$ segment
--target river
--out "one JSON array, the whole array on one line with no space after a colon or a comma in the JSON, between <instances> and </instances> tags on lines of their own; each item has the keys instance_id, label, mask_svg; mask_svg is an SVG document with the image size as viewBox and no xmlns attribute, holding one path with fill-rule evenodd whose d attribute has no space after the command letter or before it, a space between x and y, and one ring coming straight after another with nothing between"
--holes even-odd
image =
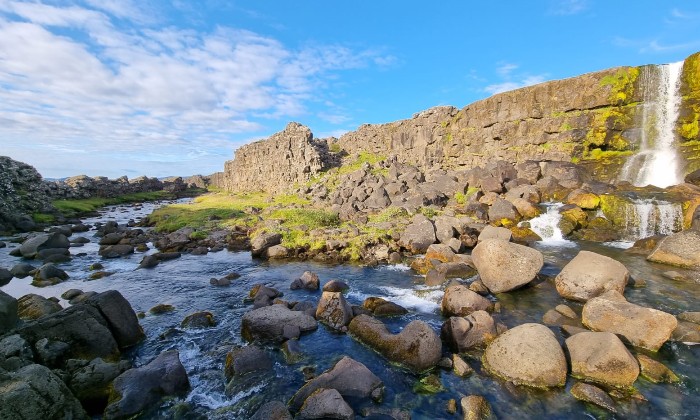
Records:
<instances>
[{"instance_id":1,"label":"river","mask_svg":"<svg viewBox=\"0 0 700 420\"><path fill-rule=\"evenodd\" d=\"M164 262L153 269L136 269L143 255L137 253L126 258L105 260L97 255L98 245L93 231L75 234L89 238L92 242L80 248L71 248L72 261L58 265L71 276L67 282L44 288L30 286L31 278L15 279L1 289L17 298L28 293L59 297L64 291L73 288L89 291L119 290L136 310L147 313L140 321L148 338L126 355L138 365L147 363L163 350L178 349L193 388L184 400L191 408L191 413L206 418L247 418L260 404L272 400L287 401L304 383L303 367L313 366L317 374L329 368L343 355L348 355L364 364L385 383L386 389L383 402L375 407L381 409L400 408L410 413L413 419L456 418L446 411L447 400L473 394L486 396L497 418L613 418L612 414L576 400L568 391L576 381L570 377L565 388L545 391L514 386L482 372L479 352L471 352L464 357L477 373L463 379L447 371L438 371L444 390L435 394L423 395L414 393L417 376L388 362L378 354L346 335L334 333L322 325L315 331L300 338L304 358L296 363L287 363L279 348L268 347L267 351L275 362L273 372L226 387L223 370L226 352L234 345L245 344L240 335L240 318L252 306L243 301L254 284L263 283L281 290L288 301L317 301L321 293L289 289L289 284L307 270L317 273L322 284L331 279L341 279L351 286L346 296L350 303L360 305L367 296L381 296L409 309L408 315L384 320L395 333L415 318L428 322L438 333L443 320L440 311L442 288L422 286L422 278L405 265L368 267L356 265L327 265L311 262L271 262L252 259L249 252L218 252L200 256L184 255L178 259ZM580 314L582 305L562 299L554 289L553 278L581 249L602 253L620 261L629 269L632 277L645 280L646 287L627 287L625 295L629 301L675 314L699 310L700 284L668 280L659 274L672 268L647 263L643 257L626 253L621 248L592 243L577 242L559 246L535 245L545 256L545 265L537 281L523 289L499 295L502 310L493 317L510 327L529 322L541 322L544 313L558 304L567 304ZM619 418L697 418L700 408L700 346L668 342L655 354L645 353L664 363L683 379L680 384L654 384L640 377L634 385L649 401L616 400ZM141 206L115 206L104 209L99 217L84 220L89 224L111 220L121 223L148 215L158 203L148 203ZM179 330L178 326L187 314L202 310L213 312L217 324L214 328L198 330ZM216 287L209 284L210 277L222 277L232 271L242 275L228 287ZM98 262L114 275L98 280L88 281L90 265ZM0 267L10 268L21 260L7 255L17 244L8 243L8 247L0 249ZM159 303L172 304L176 310L160 315L149 314L149 309ZM174 412L169 408L184 401L168 400L154 416L159 418ZM565 338L557 327L552 327L562 345Z\"/></svg>"}]
</instances>

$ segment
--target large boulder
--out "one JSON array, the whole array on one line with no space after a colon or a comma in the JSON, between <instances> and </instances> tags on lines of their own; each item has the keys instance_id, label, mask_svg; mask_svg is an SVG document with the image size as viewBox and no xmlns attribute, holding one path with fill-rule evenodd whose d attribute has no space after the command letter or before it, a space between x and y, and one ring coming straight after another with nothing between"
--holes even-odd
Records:
<instances>
[{"instance_id":1,"label":"large boulder","mask_svg":"<svg viewBox=\"0 0 700 420\"><path fill-rule=\"evenodd\" d=\"M309 381L302 387L297 392L290 401L289 404L293 411L298 411L309 396L319 389L335 389L344 397L348 398L380 400L382 396L384 388L384 383L363 364L345 356L330 369L313 379Z\"/></svg>"},{"instance_id":2,"label":"large boulder","mask_svg":"<svg viewBox=\"0 0 700 420\"><path fill-rule=\"evenodd\" d=\"M66 382L70 389L86 410L92 415L97 415L102 414L107 404L111 385L113 380L125 371L131 367L129 361L121 361L117 363L109 363L99 358L95 358L86 365L72 372L69 379Z\"/></svg>"},{"instance_id":3,"label":"large boulder","mask_svg":"<svg viewBox=\"0 0 700 420\"><path fill-rule=\"evenodd\" d=\"M273 246L281 244L282 235L278 233L262 233L251 240L251 255L254 257L262 257L266 256L267 249Z\"/></svg>"},{"instance_id":4,"label":"large boulder","mask_svg":"<svg viewBox=\"0 0 700 420\"><path fill-rule=\"evenodd\" d=\"M488 239L498 239L503 240L507 242L511 240L512 236L512 232L508 229L503 227L497 227L489 225L486 225L480 233L478 237L478 242L484 241Z\"/></svg>"},{"instance_id":5,"label":"large boulder","mask_svg":"<svg viewBox=\"0 0 700 420\"><path fill-rule=\"evenodd\" d=\"M13 297L0 290L0 335L1 335L10 330L18 323L18 301Z\"/></svg>"},{"instance_id":6,"label":"large boulder","mask_svg":"<svg viewBox=\"0 0 700 420\"><path fill-rule=\"evenodd\" d=\"M359 315L350 322L349 331L357 339L377 351L392 362L401 364L415 372L422 372L435 366L440 359L442 351L442 344L439 337L428 324L422 321L415 320L406 325L399 334L391 334L384 323L368 315Z\"/></svg>"},{"instance_id":7,"label":"large boulder","mask_svg":"<svg viewBox=\"0 0 700 420\"><path fill-rule=\"evenodd\" d=\"M61 379L48 368L42 365L32 364L15 371L0 375L0 419L89 419L80 403Z\"/></svg>"},{"instance_id":8,"label":"large boulder","mask_svg":"<svg viewBox=\"0 0 700 420\"><path fill-rule=\"evenodd\" d=\"M466 316L476 311L490 311L493 307L493 303L487 299L471 290L466 285L452 285L445 290L441 304L442 313L444 317L455 316Z\"/></svg>"},{"instance_id":9,"label":"large boulder","mask_svg":"<svg viewBox=\"0 0 700 420\"><path fill-rule=\"evenodd\" d=\"M43 250L60 248L61 249L68 249L70 246L70 242L66 236L57 232L46 234L40 234L29 239L22 243L19 249L23 258L34 258L39 252Z\"/></svg>"},{"instance_id":10,"label":"large boulder","mask_svg":"<svg viewBox=\"0 0 700 420\"><path fill-rule=\"evenodd\" d=\"M179 358L179 353L175 350L171 350L162 353L151 362L141 367L128 370L116 378L113 383L108 405L104 413L104 419L128 418L136 415L147 409L155 406L164 396L177 396L182 395L188 391L190 386L187 374Z\"/></svg>"},{"instance_id":11,"label":"large boulder","mask_svg":"<svg viewBox=\"0 0 700 420\"><path fill-rule=\"evenodd\" d=\"M35 320L50 314L58 312L63 309L60 304L39 295L33 294L28 294L18 298L17 303L18 307L17 312L20 319L25 320Z\"/></svg>"},{"instance_id":12,"label":"large boulder","mask_svg":"<svg viewBox=\"0 0 700 420\"><path fill-rule=\"evenodd\" d=\"M510 202L504 199L498 198L494 202L489 209L488 214L489 222L501 226L512 226L518 223L522 217L514 205Z\"/></svg>"},{"instance_id":13,"label":"large boulder","mask_svg":"<svg viewBox=\"0 0 700 420\"><path fill-rule=\"evenodd\" d=\"M317 327L317 321L312 317L301 311L292 311L284 305L271 305L249 311L242 317L242 335L246 340L251 341L257 340L262 341L283 342L283 335L285 326L297 327L302 332L314 331Z\"/></svg>"},{"instance_id":14,"label":"large boulder","mask_svg":"<svg viewBox=\"0 0 700 420\"><path fill-rule=\"evenodd\" d=\"M462 353L472 348L486 344L497 336L497 331L495 321L487 311L477 311L465 317L451 317L443 323L441 330L441 336L444 342L456 353Z\"/></svg>"},{"instance_id":15,"label":"large boulder","mask_svg":"<svg viewBox=\"0 0 700 420\"><path fill-rule=\"evenodd\" d=\"M286 404L280 401L271 401L262 405L250 418L250 420L293 420L293 419L288 410Z\"/></svg>"},{"instance_id":16,"label":"large boulder","mask_svg":"<svg viewBox=\"0 0 700 420\"><path fill-rule=\"evenodd\" d=\"M102 246L98 252L101 257L110 259L115 258L121 258L134 253L134 246L127 244L119 244L115 245Z\"/></svg>"},{"instance_id":17,"label":"large boulder","mask_svg":"<svg viewBox=\"0 0 700 420\"><path fill-rule=\"evenodd\" d=\"M28 263L18 263L10 269L10 273L17 278L24 278L30 275L30 274L37 268Z\"/></svg>"},{"instance_id":18,"label":"large boulder","mask_svg":"<svg viewBox=\"0 0 700 420\"><path fill-rule=\"evenodd\" d=\"M336 389L330 389L320 388L313 392L304 402L297 418L306 420L315 419L326 419L353 420L355 416L352 409L343 398L341 394Z\"/></svg>"},{"instance_id":19,"label":"large boulder","mask_svg":"<svg viewBox=\"0 0 700 420\"><path fill-rule=\"evenodd\" d=\"M13 275L10 271L5 268L0 267L0 287L7 285L10 282L13 277Z\"/></svg>"},{"instance_id":20,"label":"large boulder","mask_svg":"<svg viewBox=\"0 0 700 420\"><path fill-rule=\"evenodd\" d=\"M700 230L689 229L670 235L663 239L647 258L647 260L654 262L690 268L700 268Z\"/></svg>"},{"instance_id":21,"label":"large boulder","mask_svg":"<svg viewBox=\"0 0 700 420\"><path fill-rule=\"evenodd\" d=\"M588 300L582 309L582 323L591 330L611 332L621 336L634 346L640 347L656 352L670 337L678 323L673 315L658 310L637 305L626 301L623 295L616 291L612 290L600 296Z\"/></svg>"},{"instance_id":22,"label":"large boulder","mask_svg":"<svg viewBox=\"0 0 700 420\"><path fill-rule=\"evenodd\" d=\"M588 251L580 251L576 257L569 262L555 278L556 289L561 296L565 298L580 301L585 301L602 294L609 290L614 290L622 294L629 278L629 272L623 264L609 257Z\"/></svg>"},{"instance_id":23,"label":"large boulder","mask_svg":"<svg viewBox=\"0 0 700 420\"><path fill-rule=\"evenodd\" d=\"M32 284L37 287L43 287L51 285L57 284L68 279L69 275L63 270L50 263L42 265L35 273Z\"/></svg>"},{"instance_id":24,"label":"large boulder","mask_svg":"<svg viewBox=\"0 0 700 420\"><path fill-rule=\"evenodd\" d=\"M57 362L61 360L75 359L90 360L98 357L108 360L114 360L118 358L119 354L118 346L110 330L107 322L100 313L98 309L89 305L76 305L61 311L27 323L16 331L19 335L33 345L43 340L45 346L61 348L61 354L51 360Z\"/></svg>"},{"instance_id":25,"label":"large boulder","mask_svg":"<svg viewBox=\"0 0 700 420\"><path fill-rule=\"evenodd\" d=\"M227 353L224 370L225 376L229 380L234 377L238 376L242 376L248 373L258 371L271 369L273 365L272 361L264 350L255 346L247 346L233 349Z\"/></svg>"},{"instance_id":26,"label":"large boulder","mask_svg":"<svg viewBox=\"0 0 700 420\"><path fill-rule=\"evenodd\" d=\"M409 224L401 235L399 241L399 245L411 251L412 253L417 254L425 253L430 245L437 241L435 230L435 227L429 219L422 215L418 214L413 219L411 224Z\"/></svg>"},{"instance_id":27,"label":"large boulder","mask_svg":"<svg viewBox=\"0 0 700 420\"><path fill-rule=\"evenodd\" d=\"M353 313L352 308L348 302L345 299L342 292L323 292L316 311L316 319L321 322L336 330L342 330L348 325L352 318Z\"/></svg>"},{"instance_id":28,"label":"large boulder","mask_svg":"<svg viewBox=\"0 0 700 420\"><path fill-rule=\"evenodd\" d=\"M482 359L484 368L494 375L519 385L526 385L539 388L562 386L566 383L567 367L565 355L554 334L549 328L540 324L529 323L517 326L503 333L490 343L485 352Z\"/></svg>"},{"instance_id":29,"label":"large boulder","mask_svg":"<svg viewBox=\"0 0 700 420\"><path fill-rule=\"evenodd\" d=\"M107 322L108 326L120 349L128 348L138 343L144 339L145 335L139 323L135 312L127 300L117 290L111 290L100 293L89 298L85 303L93 306L98 309L100 313Z\"/></svg>"},{"instance_id":30,"label":"large boulder","mask_svg":"<svg viewBox=\"0 0 700 420\"><path fill-rule=\"evenodd\" d=\"M608 386L620 388L628 388L635 382L640 372L639 364L622 342L615 334L607 332L581 332L566 339L565 343L570 356L572 377Z\"/></svg>"},{"instance_id":31,"label":"large boulder","mask_svg":"<svg viewBox=\"0 0 700 420\"><path fill-rule=\"evenodd\" d=\"M483 284L493 293L500 293L510 291L526 284L533 280L544 264L544 259L542 253L529 247L496 239L489 239L479 242L472 252L472 258Z\"/></svg>"},{"instance_id":32,"label":"large boulder","mask_svg":"<svg viewBox=\"0 0 700 420\"><path fill-rule=\"evenodd\" d=\"M458 234L457 229L461 224L457 218L452 216L439 216L435 218L435 227L436 237L439 242L445 244L451 239L456 237Z\"/></svg>"},{"instance_id":33,"label":"large boulder","mask_svg":"<svg viewBox=\"0 0 700 420\"><path fill-rule=\"evenodd\" d=\"M320 286L319 278L317 274L309 271L305 271L301 276L293 281L290 285L290 289L295 290L299 289L314 290L318 290Z\"/></svg>"}]
</instances>

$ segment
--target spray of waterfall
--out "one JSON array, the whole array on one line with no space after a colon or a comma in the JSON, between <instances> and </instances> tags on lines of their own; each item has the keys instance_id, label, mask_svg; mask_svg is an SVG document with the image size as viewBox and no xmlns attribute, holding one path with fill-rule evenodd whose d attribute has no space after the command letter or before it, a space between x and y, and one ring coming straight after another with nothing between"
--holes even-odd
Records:
<instances>
[{"instance_id":1,"label":"spray of waterfall","mask_svg":"<svg viewBox=\"0 0 700 420\"><path fill-rule=\"evenodd\" d=\"M635 240L659 234L666 235L682 230L682 225L683 215L681 205L676 203L662 202L650 200L638 200L634 202L627 204L625 210L626 217L625 222L625 236L630 240Z\"/></svg>"},{"instance_id":2,"label":"spray of waterfall","mask_svg":"<svg viewBox=\"0 0 700 420\"><path fill-rule=\"evenodd\" d=\"M653 68L650 66L644 67L638 83L643 90L644 105L643 106L640 143L638 152L628 159L620 174L618 180L627 181L637 186L653 185L664 188L681 182L677 152L675 145L675 126L678 116L681 99L679 94L680 80L683 65L683 61ZM655 68L658 73L658 77L653 77Z\"/></svg>"},{"instance_id":3,"label":"spray of waterfall","mask_svg":"<svg viewBox=\"0 0 700 420\"><path fill-rule=\"evenodd\" d=\"M563 203L548 203L543 205L545 205L548 211L528 221L531 230L541 237L543 239L539 243L543 245L554 246L577 246L574 242L565 239L561 230L558 225L561 220L561 215L558 210L563 206Z\"/></svg>"}]
</instances>

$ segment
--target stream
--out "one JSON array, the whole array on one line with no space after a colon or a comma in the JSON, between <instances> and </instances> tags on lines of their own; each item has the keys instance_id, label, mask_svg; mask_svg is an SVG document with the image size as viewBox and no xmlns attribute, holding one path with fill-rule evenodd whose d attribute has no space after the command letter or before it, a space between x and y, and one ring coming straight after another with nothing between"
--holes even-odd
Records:
<instances>
[{"instance_id":1,"label":"stream","mask_svg":"<svg viewBox=\"0 0 700 420\"><path fill-rule=\"evenodd\" d=\"M347 335L334 333L320 323L317 331L301 336L300 343L304 356L300 362L288 364L278 347L266 347L275 364L273 371L226 387L223 370L226 354L232 345L245 344L240 335L241 316L253 306L243 301L254 284L262 283L280 290L287 301L318 301L321 291L290 290L289 284L307 270L317 273L323 284L332 279L341 279L351 287L345 296L352 305L360 305L367 296L381 296L410 310L406 316L382 319L394 333L416 318L425 321L438 332L444 320L440 313L443 287L426 287L419 276L405 265L368 267L347 264L337 265L293 261L277 262L252 259L249 252L219 252L198 256L184 254L181 258L164 262L153 269L136 269L143 255L139 253L120 259L102 259L98 254L98 240L92 231L72 235L88 237L92 242L80 248L71 248L72 261L57 265L70 274L70 280L41 289L30 285L31 278L14 279L1 290L17 298L28 293L59 297L65 291L72 288L99 292L114 289L122 293L136 310L147 313L140 321L147 336L146 340L126 354L138 366L148 362L164 350L177 349L188 373L192 388L184 400L167 400L153 418L170 417L175 404L189 403L191 414L207 418L247 418L262 404L271 400L287 401L304 383L303 369L311 365L319 375L345 354L366 365L386 386L383 402L374 407L383 410L399 408L410 413L413 419L458 418L446 411L447 400L471 394L484 395L497 418L618 418L613 414L575 399L568 391L576 381L569 377L565 388L546 391L514 386L482 372L479 350L468 353L465 358L476 373L461 379L449 371L437 369L444 390L432 395L416 394L413 390L419 377L390 363L378 354ZM699 310L700 284L666 279L660 273L677 268L648 263L643 256L626 253L619 245L567 241L556 244L539 243L534 246L545 255L545 264L538 279L523 289L499 295L502 310L493 317L510 328L528 322L541 322L545 312L559 304L567 304L580 315L582 304L561 299L554 286L553 277L582 249L609 256L623 263L634 279L644 279L645 287L626 286L625 296L631 302L673 313ZM683 379L680 384L654 384L640 377L634 385L648 401L616 400L619 418L696 418L700 412L700 346L668 342L656 353L643 352L665 364ZM121 224L145 216L162 203L147 203L140 206L114 206L103 209L99 217L84 219L85 224L114 220ZM197 330L179 330L179 324L188 314L203 310L212 312L217 323L215 327ZM10 242L10 238L0 238L9 246L0 250L0 267L10 268L21 260L7 254L20 244ZM115 274L98 280L88 281L90 265L97 262ZM211 286L209 280L232 272L242 275L228 287ZM174 305L174 311L158 315L149 314L149 309L160 303ZM552 327L562 345L565 338L557 327ZM353 405L357 415L364 406ZM69 306L62 298L61 306ZM40 262L28 261L38 267Z\"/></svg>"}]
</instances>

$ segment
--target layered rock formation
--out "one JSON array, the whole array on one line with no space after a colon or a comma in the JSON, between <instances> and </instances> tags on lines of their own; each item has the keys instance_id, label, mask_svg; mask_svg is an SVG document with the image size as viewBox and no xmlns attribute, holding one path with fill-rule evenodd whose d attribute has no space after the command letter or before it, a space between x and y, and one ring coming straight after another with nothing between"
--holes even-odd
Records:
<instances>
[{"instance_id":1,"label":"layered rock formation","mask_svg":"<svg viewBox=\"0 0 700 420\"><path fill-rule=\"evenodd\" d=\"M243 146L236 151L236 159L226 162L224 174L224 189L231 191L259 191L278 192L288 188L296 183L304 183L308 181L316 174L327 167L332 160L326 141L314 139L310 129L300 124L292 122L282 131L267 139Z\"/></svg>"},{"instance_id":2,"label":"layered rock formation","mask_svg":"<svg viewBox=\"0 0 700 420\"><path fill-rule=\"evenodd\" d=\"M562 80L556 80L495 95L459 109L449 106L436 107L416 114L410 119L375 125L366 124L334 141L333 148L354 155L362 152L394 158L399 162L412 164L423 170L438 167L457 170L482 166L495 159L516 163L527 161L578 161L595 166L596 176L603 180L614 179L625 160L638 146L641 138L640 119L644 102L639 75L641 67L619 67ZM285 130L264 140L241 147L236 153L235 159L226 163L224 188L230 191L262 191L277 192L296 183L304 183L324 168L332 165L325 141L313 139L310 129L292 122ZM699 53L687 58L683 69L681 92L683 98L678 126L685 174L696 169L700 148L697 144L700 113L700 81L697 76L700 60Z\"/></svg>"}]
</instances>

